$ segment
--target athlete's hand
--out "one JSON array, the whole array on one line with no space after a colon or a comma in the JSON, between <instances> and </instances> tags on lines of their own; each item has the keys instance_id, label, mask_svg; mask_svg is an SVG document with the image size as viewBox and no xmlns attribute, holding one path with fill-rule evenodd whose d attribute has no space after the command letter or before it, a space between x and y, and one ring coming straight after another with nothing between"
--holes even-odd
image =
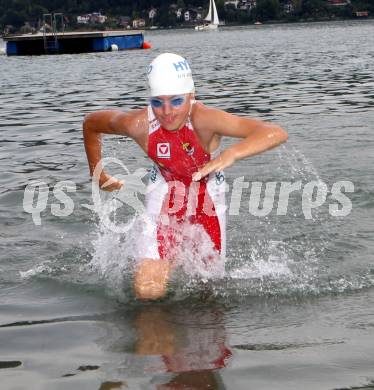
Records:
<instances>
[{"instance_id":1,"label":"athlete's hand","mask_svg":"<svg viewBox=\"0 0 374 390\"><path fill-rule=\"evenodd\" d=\"M110 192L121 189L124 185L123 181L117 180L116 178L109 175L103 172L100 174L99 185L100 189Z\"/></svg>"},{"instance_id":2,"label":"athlete's hand","mask_svg":"<svg viewBox=\"0 0 374 390\"><path fill-rule=\"evenodd\" d=\"M218 157L210 161L202 168L191 176L193 181L198 181L208 175L212 172L218 172L232 165L236 160L233 152L227 149L221 153Z\"/></svg>"}]
</instances>

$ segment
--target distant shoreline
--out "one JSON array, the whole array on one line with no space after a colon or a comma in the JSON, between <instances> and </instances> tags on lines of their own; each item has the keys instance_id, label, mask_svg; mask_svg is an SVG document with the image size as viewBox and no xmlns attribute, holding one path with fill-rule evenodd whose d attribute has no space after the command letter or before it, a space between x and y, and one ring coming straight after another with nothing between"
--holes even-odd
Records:
<instances>
[{"instance_id":1,"label":"distant shoreline","mask_svg":"<svg viewBox=\"0 0 374 390\"><path fill-rule=\"evenodd\" d=\"M251 26L261 28L261 26L277 25L286 24L295 24L335 22L354 21L361 22L370 21L374 21L374 16L370 16L366 17L355 17L345 18L341 17L331 18L312 18L293 20L269 20L264 22L260 22L260 24L250 23L226 23L219 26L221 28L247 27ZM156 28L152 28L146 27L142 29L133 29L131 30L147 31L145 32L154 31L187 30L194 30L195 24L188 25L184 25L172 26L167 27L161 26ZM85 29L71 29L64 30L67 32L97 31L97 29L91 29L87 28ZM0 34L0 38L11 35L22 35L20 31L16 32L8 35ZM102 29L101 31L106 31L110 29ZM117 29L122 31L122 30L126 31L126 29Z\"/></svg>"},{"instance_id":2,"label":"distant shoreline","mask_svg":"<svg viewBox=\"0 0 374 390\"><path fill-rule=\"evenodd\" d=\"M373 17L357 18L350 18L318 19L302 19L293 21L281 20L276 20L261 22L261 24L257 25L254 23L247 23L243 24L241 23L231 23L219 25L220 30L222 28L249 27L253 27L260 28L264 26L279 25L286 24L284 25L292 24L290 25L301 24L326 23L333 22L350 22L348 21L357 22L374 21L374 15ZM145 28L144 31L148 32L156 31L154 32L161 31L184 30L194 30L194 25L189 26L185 25L181 26L165 27L160 27L156 29Z\"/></svg>"},{"instance_id":3,"label":"distant shoreline","mask_svg":"<svg viewBox=\"0 0 374 390\"><path fill-rule=\"evenodd\" d=\"M374 16L369 16L367 17L355 17L345 18L341 17L329 18L308 18L304 19L302 18L295 20L289 20L285 19L279 20L270 20L262 22L259 26L263 25L286 24L309 23L327 22L344 21L363 21L374 20ZM155 30L155 31L159 30L186 29L194 29L195 25L179 25L181 26L159 27L156 29L151 29L148 27L144 28L144 30L149 31ZM220 24L219 27L237 27L252 26L256 25L254 21L253 23L230 23Z\"/></svg>"}]
</instances>

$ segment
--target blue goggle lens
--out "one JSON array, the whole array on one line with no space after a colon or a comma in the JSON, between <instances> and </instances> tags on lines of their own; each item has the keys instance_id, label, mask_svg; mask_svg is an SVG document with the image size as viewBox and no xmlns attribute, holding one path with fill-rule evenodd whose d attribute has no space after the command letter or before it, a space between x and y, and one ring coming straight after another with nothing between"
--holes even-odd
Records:
<instances>
[{"instance_id":1,"label":"blue goggle lens","mask_svg":"<svg viewBox=\"0 0 374 390\"><path fill-rule=\"evenodd\" d=\"M154 98L150 99L150 104L151 102L152 107L157 108L158 108L162 107L163 103L162 101L158 99L152 99Z\"/></svg>"},{"instance_id":2,"label":"blue goggle lens","mask_svg":"<svg viewBox=\"0 0 374 390\"><path fill-rule=\"evenodd\" d=\"M170 100L170 104L174 107L178 107L182 105L185 101L185 97L177 97L175 98L174 98Z\"/></svg>"},{"instance_id":3,"label":"blue goggle lens","mask_svg":"<svg viewBox=\"0 0 374 390\"><path fill-rule=\"evenodd\" d=\"M185 97L183 96L178 96L180 97L175 97L169 100L170 103L172 107L180 107L185 101ZM160 108L164 105L164 101L156 98L151 98L150 101L152 107L156 108Z\"/></svg>"}]
</instances>

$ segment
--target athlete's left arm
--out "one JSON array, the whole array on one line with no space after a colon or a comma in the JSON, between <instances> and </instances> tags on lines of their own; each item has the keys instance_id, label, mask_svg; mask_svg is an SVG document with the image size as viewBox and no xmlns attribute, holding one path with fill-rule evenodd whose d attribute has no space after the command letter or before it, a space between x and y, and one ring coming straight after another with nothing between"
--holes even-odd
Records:
<instances>
[{"instance_id":1,"label":"athlete's left arm","mask_svg":"<svg viewBox=\"0 0 374 390\"><path fill-rule=\"evenodd\" d=\"M212 160L197 172L193 176L193 180L197 181L212 172L218 172L230 166L236 161L247 157L256 155L273 148L286 141L288 137L287 132L279 126L271 123L251 118L241 117L219 110L203 107L196 116L196 123L199 123L199 130L221 136L227 136L231 137L242 138L242 140L230 146L220 153L218 157Z\"/></svg>"}]
</instances>

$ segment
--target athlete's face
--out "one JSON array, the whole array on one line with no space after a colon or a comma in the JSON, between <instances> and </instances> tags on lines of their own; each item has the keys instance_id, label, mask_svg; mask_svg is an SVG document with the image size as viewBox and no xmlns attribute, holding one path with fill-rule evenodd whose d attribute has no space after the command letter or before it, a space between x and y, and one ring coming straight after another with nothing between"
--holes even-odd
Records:
<instances>
[{"instance_id":1,"label":"athlete's face","mask_svg":"<svg viewBox=\"0 0 374 390\"><path fill-rule=\"evenodd\" d=\"M182 126L183 127L187 120L189 115L191 104L192 94L185 94L183 95L164 96L150 97L150 103L154 113L161 126L165 129L171 131L179 130Z\"/></svg>"}]
</instances>

